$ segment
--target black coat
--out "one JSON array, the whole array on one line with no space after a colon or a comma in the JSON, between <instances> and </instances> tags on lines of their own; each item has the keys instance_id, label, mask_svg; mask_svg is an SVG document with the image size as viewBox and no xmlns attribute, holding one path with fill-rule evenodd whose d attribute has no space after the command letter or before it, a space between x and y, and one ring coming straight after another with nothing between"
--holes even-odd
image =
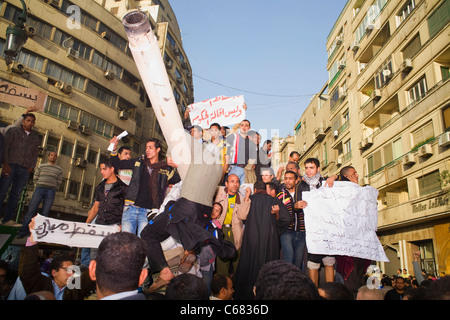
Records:
<instances>
[{"instance_id":1,"label":"black coat","mask_svg":"<svg viewBox=\"0 0 450 320\"><path fill-rule=\"evenodd\" d=\"M104 225L121 224L122 217L125 198L127 191L128 186L117 177L117 181L113 185L109 191L107 195L105 195L105 188L106 180L103 180L98 186L96 190L95 201L99 201L99 207L97 215L96 223Z\"/></svg>"},{"instance_id":2,"label":"black coat","mask_svg":"<svg viewBox=\"0 0 450 320\"><path fill-rule=\"evenodd\" d=\"M258 195L258 193L251 196L251 204L245 226L240 257L234 280L235 298L239 300L253 300L253 290L260 268L266 263L271 261L280 259L280 235L288 228L290 221L290 215L286 208L279 199L275 198L263 193ZM273 213L271 215L271 209L273 205L278 205L280 209L278 221Z\"/></svg>"}]
</instances>

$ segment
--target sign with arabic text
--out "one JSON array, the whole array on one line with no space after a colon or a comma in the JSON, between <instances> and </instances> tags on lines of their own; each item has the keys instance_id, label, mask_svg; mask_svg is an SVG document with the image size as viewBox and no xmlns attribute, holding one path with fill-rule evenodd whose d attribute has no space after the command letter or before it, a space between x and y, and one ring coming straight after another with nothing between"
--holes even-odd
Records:
<instances>
[{"instance_id":1,"label":"sign with arabic text","mask_svg":"<svg viewBox=\"0 0 450 320\"><path fill-rule=\"evenodd\" d=\"M35 223L35 228L31 230L33 236L33 240L37 242L42 242L66 245L71 247L92 248L97 248L105 237L109 235L120 231L120 227L117 225L104 225L92 224L70 221L61 220L50 218L37 214L34 219Z\"/></svg>"},{"instance_id":2,"label":"sign with arabic text","mask_svg":"<svg viewBox=\"0 0 450 320\"><path fill-rule=\"evenodd\" d=\"M355 257L371 260L389 262L376 233L378 220L377 200L378 190L370 186L362 187L352 182L337 182L331 187L323 187L302 193L302 199L308 203L304 211L304 215L306 234L306 243L309 253L324 255L339 255Z\"/></svg>"},{"instance_id":3,"label":"sign with arabic text","mask_svg":"<svg viewBox=\"0 0 450 320\"><path fill-rule=\"evenodd\" d=\"M219 96L208 100L188 105L191 123L194 125L198 125L204 129L208 129L212 123L218 123L223 126L233 125L240 122L245 119L244 96L241 95L233 97Z\"/></svg>"},{"instance_id":4,"label":"sign with arabic text","mask_svg":"<svg viewBox=\"0 0 450 320\"><path fill-rule=\"evenodd\" d=\"M12 84L4 81L0 81L0 101L3 102L21 106L26 107L35 107L37 111L43 111L48 97L47 93L42 92L37 90L24 87L17 85Z\"/></svg>"}]
</instances>

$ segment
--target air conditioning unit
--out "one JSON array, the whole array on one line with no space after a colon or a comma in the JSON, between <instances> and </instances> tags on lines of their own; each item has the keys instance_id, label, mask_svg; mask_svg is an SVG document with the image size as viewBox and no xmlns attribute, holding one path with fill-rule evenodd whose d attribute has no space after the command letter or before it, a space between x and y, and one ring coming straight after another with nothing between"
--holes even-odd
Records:
<instances>
[{"instance_id":1,"label":"air conditioning unit","mask_svg":"<svg viewBox=\"0 0 450 320\"><path fill-rule=\"evenodd\" d=\"M419 152L418 153L420 157L425 157L433 155L432 148L431 144L425 144L419 148Z\"/></svg>"},{"instance_id":2,"label":"air conditioning unit","mask_svg":"<svg viewBox=\"0 0 450 320\"><path fill-rule=\"evenodd\" d=\"M25 66L22 64L15 62L14 62L11 68L11 71L18 74L24 74L25 72Z\"/></svg>"},{"instance_id":3,"label":"air conditioning unit","mask_svg":"<svg viewBox=\"0 0 450 320\"><path fill-rule=\"evenodd\" d=\"M392 76L392 72L390 70L386 69L382 71L383 76L386 78L390 78Z\"/></svg>"},{"instance_id":4,"label":"air conditioning unit","mask_svg":"<svg viewBox=\"0 0 450 320\"><path fill-rule=\"evenodd\" d=\"M363 140L359 142L359 149L361 150L365 149L366 145L365 140L364 138Z\"/></svg>"},{"instance_id":5,"label":"air conditioning unit","mask_svg":"<svg viewBox=\"0 0 450 320\"><path fill-rule=\"evenodd\" d=\"M128 118L128 114L125 110L121 110L119 113L119 118L123 120L127 120Z\"/></svg>"},{"instance_id":6,"label":"air conditioning unit","mask_svg":"<svg viewBox=\"0 0 450 320\"><path fill-rule=\"evenodd\" d=\"M338 69L341 70L345 68L346 64L344 60L339 60L338 63Z\"/></svg>"},{"instance_id":7,"label":"air conditioning unit","mask_svg":"<svg viewBox=\"0 0 450 320\"><path fill-rule=\"evenodd\" d=\"M101 37L104 39L109 41L110 39L110 33L107 31L105 31L101 33Z\"/></svg>"},{"instance_id":8,"label":"air conditioning unit","mask_svg":"<svg viewBox=\"0 0 450 320\"><path fill-rule=\"evenodd\" d=\"M415 159L414 155L415 154L409 153L407 154L406 154L402 160L402 163L405 165L411 165L415 163L416 162Z\"/></svg>"},{"instance_id":9,"label":"air conditioning unit","mask_svg":"<svg viewBox=\"0 0 450 320\"><path fill-rule=\"evenodd\" d=\"M363 180L363 185L365 186L370 184L369 178L368 177L364 177Z\"/></svg>"},{"instance_id":10,"label":"air conditioning unit","mask_svg":"<svg viewBox=\"0 0 450 320\"><path fill-rule=\"evenodd\" d=\"M366 147L369 147L373 145L373 137L368 137L365 139L365 143Z\"/></svg>"},{"instance_id":11,"label":"air conditioning unit","mask_svg":"<svg viewBox=\"0 0 450 320\"><path fill-rule=\"evenodd\" d=\"M91 135L92 133L91 129L85 125L84 124L81 128L81 132L86 135Z\"/></svg>"},{"instance_id":12,"label":"air conditioning unit","mask_svg":"<svg viewBox=\"0 0 450 320\"><path fill-rule=\"evenodd\" d=\"M341 45L343 42L343 36L340 36L336 37L336 45Z\"/></svg>"},{"instance_id":13,"label":"air conditioning unit","mask_svg":"<svg viewBox=\"0 0 450 320\"><path fill-rule=\"evenodd\" d=\"M108 80L112 80L114 79L116 75L115 72L111 71L113 70L108 70L105 72L105 76Z\"/></svg>"},{"instance_id":14,"label":"air conditioning unit","mask_svg":"<svg viewBox=\"0 0 450 320\"><path fill-rule=\"evenodd\" d=\"M439 146L444 147L449 146L450 144L450 131L447 131L439 137Z\"/></svg>"},{"instance_id":15,"label":"air conditioning unit","mask_svg":"<svg viewBox=\"0 0 450 320\"><path fill-rule=\"evenodd\" d=\"M371 32L374 28L375 30L375 24L373 23L369 23L366 27L366 32Z\"/></svg>"},{"instance_id":16,"label":"air conditioning unit","mask_svg":"<svg viewBox=\"0 0 450 320\"><path fill-rule=\"evenodd\" d=\"M83 159L78 157L79 158L76 158L75 162L75 166L82 168L86 168L87 166L87 160Z\"/></svg>"},{"instance_id":17,"label":"air conditioning unit","mask_svg":"<svg viewBox=\"0 0 450 320\"><path fill-rule=\"evenodd\" d=\"M67 123L67 128L71 129L72 130L77 131L79 128L79 124L76 122L72 120L69 120L68 125Z\"/></svg>"},{"instance_id":18,"label":"air conditioning unit","mask_svg":"<svg viewBox=\"0 0 450 320\"><path fill-rule=\"evenodd\" d=\"M30 26L27 26L25 30L25 32L27 36L27 37L31 38L35 36L36 34L36 29Z\"/></svg>"},{"instance_id":19,"label":"air conditioning unit","mask_svg":"<svg viewBox=\"0 0 450 320\"><path fill-rule=\"evenodd\" d=\"M381 91L377 89L375 89L372 93L371 98L374 100L380 100L381 98Z\"/></svg>"},{"instance_id":20,"label":"air conditioning unit","mask_svg":"<svg viewBox=\"0 0 450 320\"><path fill-rule=\"evenodd\" d=\"M347 97L347 90L345 88L341 87L339 89L339 98L343 99Z\"/></svg>"},{"instance_id":21,"label":"air conditioning unit","mask_svg":"<svg viewBox=\"0 0 450 320\"><path fill-rule=\"evenodd\" d=\"M338 130L334 130L333 133L333 137L336 138L338 137L339 133L339 131Z\"/></svg>"},{"instance_id":22,"label":"air conditioning unit","mask_svg":"<svg viewBox=\"0 0 450 320\"><path fill-rule=\"evenodd\" d=\"M339 155L336 161L336 165L342 165L343 161L343 155Z\"/></svg>"},{"instance_id":23,"label":"air conditioning unit","mask_svg":"<svg viewBox=\"0 0 450 320\"><path fill-rule=\"evenodd\" d=\"M79 52L76 50L72 48L67 48L67 52L66 56L72 59L77 59L79 56Z\"/></svg>"},{"instance_id":24,"label":"air conditioning unit","mask_svg":"<svg viewBox=\"0 0 450 320\"><path fill-rule=\"evenodd\" d=\"M353 52L357 52L359 50L360 46L358 41L354 41L351 47L351 49Z\"/></svg>"},{"instance_id":25,"label":"air conditioning unit","mask_svg":"<svg viewBox=\"0 0 450 320\"><path fill-rule=\"evenodd\" d=\"M73 92L73 89L71 85L64 82L57 82L56 85L62 92L68 94Z\"/></svg>"},{"instance_id":26,"label":"air conditioning unit","mask_svg":"<svg viewBox=\"0 0 450 320\"><path fill-rule=\"evenodd\" d=\"M411 71L413 67L412 62L412 60L410 59L405 59L402 64L402 72L407 72Z\"/></svg>"}]
</instances>

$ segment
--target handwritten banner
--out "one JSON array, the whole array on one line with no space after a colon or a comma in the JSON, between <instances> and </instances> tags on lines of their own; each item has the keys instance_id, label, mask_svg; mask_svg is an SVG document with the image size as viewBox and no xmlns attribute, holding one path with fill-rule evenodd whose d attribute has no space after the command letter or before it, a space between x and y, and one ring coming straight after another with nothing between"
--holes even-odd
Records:
<instances>
[{"instance_id":1,"label":"handwritten banner","mask_svg":"<svg viewBox=\"0 0 450 320\"><path fill-rule=\"evenodd\" d=\"M377 261L389 261L376 234L378 219L377 200L378 190L369 186L361 187L351 182L335 182L332 188L325 187L303 193L302 197L308 204L304 210L305 218L306 240L308 252L315 254L336 255L350 256Z\"/></svg>"},{"instance_id":2,"label":"handwritten banner","mask_svg":"<svg viewBox=\"0 0 450 320\"><path fill-rule=\"evenodd\" d=\"M38 242L42 242L66 245L72 247L93 248L97 248L104 237L120 231L120 227L116 225L105 225L91 224L61 220L50 218L37 214L35 217L35 229L32 230L33 240Z\"/></svg>"},{"instance_id":3,"label":"handwritten banner","mask_svg":"<svg viewBox=\"0 0 450 320\"><path fill-rule=\"evenodd\" d=\"M194 125L198 125L204 129L208 129L212 123L218 123L223 126L233 125L240 122L245 119L244 95L232 97L220 96L207 100L189 105L191 123Z\"/></svg>"},{"instance_id":4,"label":"handwritten banner","mask_svg":"<svg viewBox=\"0 0 450 320\"><path fill-rule=\"evenodd\" d=\"M6 82L0 81L0 102L10 103L14 105L19 105L25 107L35 107L37 111L43 111L48 97L47 93L42 92L37 90L24 87L16 85Z\"/></svg>"}]
</instances>

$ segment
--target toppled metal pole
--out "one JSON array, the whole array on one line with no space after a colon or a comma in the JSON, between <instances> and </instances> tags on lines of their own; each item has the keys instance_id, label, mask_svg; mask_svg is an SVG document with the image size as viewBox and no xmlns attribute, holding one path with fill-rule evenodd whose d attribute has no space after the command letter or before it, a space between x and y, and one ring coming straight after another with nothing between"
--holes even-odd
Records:
<instances>
[{"instance_id":1,"label":"toppled metal pole","mask_svg":"<svg viewBox=\"0 0 450 320\"><path fill-rule=\"evenodd\" d=\"M169 151L173 160L178 166L178 170L182 180L185 177L191 160L191 152L174 95L156 37L152 31L148 17L145 13L138 11L134 11L125 15L122 20L129 42L129 46L133 57L150 100L159 124L168 145Z\"/></svg>"}]
</instances>

